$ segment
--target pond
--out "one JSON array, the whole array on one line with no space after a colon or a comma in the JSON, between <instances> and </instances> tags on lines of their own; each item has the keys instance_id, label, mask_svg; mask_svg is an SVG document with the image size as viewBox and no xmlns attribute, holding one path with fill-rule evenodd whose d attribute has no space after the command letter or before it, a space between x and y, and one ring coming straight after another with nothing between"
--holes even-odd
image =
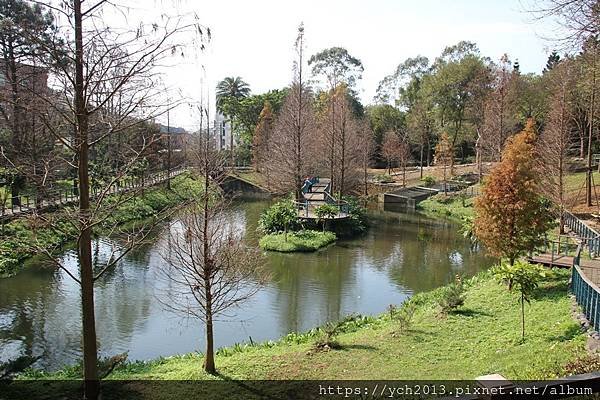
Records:
<instances>
[{"instance_id":1,"label":"pond","mask_svg":"<svg viewBox=\"0 0 600 400\"><path fill-rule=\"evenodd\" d=\"M314 253L290 254L268 253L267 260L271 274L269 283L249 301L217 321L215 329L216 345L220 347L251 340L260 341L278 338L292 331L304 331L330 320L337 320L351 313L380 314L391 304L399 304L413 293L430 290L451 281L456 274L470 276L490 266L492 261L463 238L455 224L419 215L372 210L368 213L373 225L363 237L340 241L335 245ZM128 351L130 360L143 360L204 349L202 322L174 314L166 309L160 298L171 283L163 278L164 261L161 248L170 227L165 225L151 243L131 253L113 270L103 276L96 286L96 320L101 357ZM0 280L0 362L22 355L40 356L37 367L53 370L79 361L81 354L80 289L64 271L48 268L38 262L15 277ZM232 222L238 225L248 241L257 243L256 227L260 213L269 205L266 201L237 202L231 214ZM66 251L61 260L70 269L77 270L77 262L73 251ZM102 237L95 242L96 252L110 252L111 241Z\"/></svg>"}]
</instances>

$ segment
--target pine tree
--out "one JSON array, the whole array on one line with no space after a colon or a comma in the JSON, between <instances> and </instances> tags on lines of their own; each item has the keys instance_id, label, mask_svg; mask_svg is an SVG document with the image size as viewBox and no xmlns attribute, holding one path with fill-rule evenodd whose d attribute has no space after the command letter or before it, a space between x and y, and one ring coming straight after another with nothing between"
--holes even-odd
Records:
<instances>
[{"instance_id":1,"label":"pine tree","mask_svg":"<svg viewBox=\"0 0 600 400\"><path fill-rule=\"evenodd\" d=\"M556 50L553 50L551 54L548 56L548 60L547 61L546 66L543 71L544 74L550 71L555 67L558 65L561 60L560 56L557 52Z\"/></svg>"},{"instance_id":2,"label":"pine tree","mask_svg":"<svg viewBox=\"0 0 600 400\"><path fill-rule=\"evenodd\" d=\"M478 238L494 256L507 258L512 266L518 257L538 245L544 233L552 226L554 218L550 212L548 204L538 193L536 189L537 184L535 152L536 133L533 119L529 119L524 130L520 133L508 139L507 144L503 152L501 162L495 166L484 185L482 193L475 201L475 234Z\"/></svg>"}]
</instances>

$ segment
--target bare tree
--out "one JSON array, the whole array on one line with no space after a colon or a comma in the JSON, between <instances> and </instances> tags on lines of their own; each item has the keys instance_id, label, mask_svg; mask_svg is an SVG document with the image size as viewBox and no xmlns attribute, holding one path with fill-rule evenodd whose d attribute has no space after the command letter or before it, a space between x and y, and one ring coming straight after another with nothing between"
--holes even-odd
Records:
<instances>
[{"instance_id":1,"label":"bare tree","mask_svg":"<svg viewBox=\"0 0 600 400\"><path fill-rule=\"evenodd\" d=\"M534 6L530 7L530 11L539 19L548 18L552 18L563 28L556 39L566 47L578 47L590 37L596 37L600 32L600 11L597 0L537 0Z\"/></svg>"},{"instance_id":2,"label":"bare tree","mask_svg":"<svg viewBox=\"0 0 600 400\"><path fill-rule=\"evenodd\" d=\"M314 171L314 148L315 119L313 105L313 96L312 92L305 82L303 74L304 52L304 26L300 25L295 45L296 54L298 58L295 62L293 83L285 99L276 121L271 143L271 161L268 166L274 189L284 193L295 192L299 199L302 184L305 177Z\"/></svg>"},{"instance_id":3,"label":"bare tree","mask_svg":"<svg viewBox=\"0 0 600 400\"><path fill-rule=\"evenodd\" d=\"M406 184L406 172L408 165L412 159L412 154L411 150L410 145L406 137L400 139L399 145L397 150L398 152L397 158L399 166L402 171L402 184L405 188Z\"/></svg>"},{"instance_id":4,"label":"bare tree","mask_svg":"<svg viewBox=\"0 0 600 400\"><path fill-rule=\"evenodd\" d=\"M84 394L86 399L97 399L99 393L96 324L94 305L94 284L145 238L149 230L149 226L136 226L122 234L123 245L115 248L112 255L102 263L94 263L92 251L92 237L95 231L108 220L116 207L135 196L134 192L121 191L115 194L116 184L143 158L150 146L159 137L142 135L135 144L125 144L120 148L123 162L102 185L95 188L91 185L91 155L95 147L100 146L108 140L165 112L164 101L157 101L161 95L160 71L174 54L180 54L189 42L183 38L182 33L191 31L202 34L204 28L195 19L188 21L183 17L170 18L163 15L161 22L141 23L132 29L109 27L102 22L105 12L123 11L106 0L92 1L75 0L68 2L37 2L52 10L57 17L58 27L52 40L38 43L44 56L51 60L54 84L50 94L37 96L49 107L44 121L48 134L63 147L64 160L76 173L78 203L76 211L65 209L66 219L72 221L79 260L79 274L73 274L56 260L57 266L64 269L81 287L82 317ZM39 216L51 226L56 226L50 217ZM49 257L54 257L50 249L44 249Z\"/></svg>"},{"instance_id":5,"label":"bare tree","mask_svg":"<svg viewBox=\"0 0 600 400\"><path fill-rule=\"evenodd\" d=\"M364 119L358 122L362 125L359 136L360 143L358 157L362 172L363 195L367 198L369 194L368 191L368 169L372 164L375 153L376 145L373 132L368 119Z\"/></svg>"},{"instance_id":6,"label":"bare tree","mask_svg":"<svg viewBox=\"0 0 600 400\"><path fill-rule=\"evenodd\" d=\"M444 190L444 194L447 194L447 167L452 165L452 161L454 157L454 149L447 133L443 132L436 146L435 151L435 165L443 165L443 174Z\"/></svg>"},{"instance_id":7,"label":"bare tree","mask_svg":"<svg viewBox=\"0 0 600 400\"><path fill-rule=\"evenodd\" d=\"M357 117L353 113L348 97L347 87L341 83L327 98L327 110L323 113L319 123L318 139L315 154L321 171L329 171L332 180L336 182L336 190L341 196L353 190L360 181L360 145L362 125ZM333 117L336 121L332 122Z\"/></svg>"},{"instance_id":8,"label":"bare tree","mask_svg":"<svg viewBox=\"0 0 600 400\"><path fill-rule=\"evenodd\" d=\"M538 160L540 164L540 172L541 181L539 186L541 191L557 206L560 220L560 233L564 233L564 222L563 213L566 209L565 186L565 176L568 170L567 159L572 146L574 118L573 108L574 88L574 76L571 60L560 62L550 73L552 92L550 110L545 128L540 133L537 145Z\"/></svg>"},{"instance_id":9,"label":"bare tree","mask_svg":"<svg viewBox=\"0 0 600 400\"><path fill-rule=\"evenodd\" d=\"M480 144L482 152L481 156L493 161L499 161L506 141L513 131L515 122L513 118L514 113L510 104L511 96L511 83L516 73L512 67L507 55L502 56L499 63L494 69L493 74L492 91L487 98L484 108L483 128L481 132L481 142Z\"/></svg>"},{"instance_id":10,"label":"bare tree","mask_svg":"<svg viewBox=\"0 0 600 400\"><path fill-rule=\"evenodd\" d=\"M382 157L385 159L387 164L388 174L392 174L392 167L398 160L398 150L400 146L400 138L397 133L392 131L388 131L384 136L383 141L381 148Z\"/></svg>"},{"instance_id":11,"label":"bare tree","mask_svg":"<svg viewBox=\"0 0 600 400\"><path fill-rule=\"evenodd\" d=\"M227 203L219 186L225 176L225 160L208 135L200 133L199 146L193 153L193 165L202 180L202 190L197 202L189 207L171 232L164 257L167 262L166 277L175 285L169 285L168 297L170 301L163 303L172 310L195 317L205 323L206 339L206 349L203 367L206 373L216 374L214 355L214 330L213 323L216 318L247 300L259 290L265 279L262 254L257 248L251 248L244 243L239 231L239 227L234 224L227 212Z\"/></svg>"}]
</instances>

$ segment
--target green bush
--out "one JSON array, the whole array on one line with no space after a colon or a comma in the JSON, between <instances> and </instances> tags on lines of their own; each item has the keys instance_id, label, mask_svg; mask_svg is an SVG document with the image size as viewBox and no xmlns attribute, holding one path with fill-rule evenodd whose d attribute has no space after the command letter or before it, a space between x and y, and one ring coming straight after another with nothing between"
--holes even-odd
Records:
<instances>
[{"instance_id":1,"label":"green bush","mask_svg":"<svg viewBox=\"0 0 600 400\"><path fill-rule=\"evenodd\" d=\"M436 184L436 179L432 176L426 176L422 178L422 180L425 186L428 187L432 186Z\"/></svg>"},{"instance_id":2,"label":"green bush","mask_svg":"<svg viewBox=\"0 0 600 400\"><path fill-rule=\"evenodd\" d=\"M261 232L266 234L298 230L301 226L298 216L297 208L291 199L284 199L277 202L264 211L261 215L259 222L259 229Z\"/></svg>"},{"instance_id":3,"label":"green bush","mask_svg":"<svg viewBox=\"0 0 600 400\"><path fill-rule=\"evenodd\" d=\"M393 177L388 174L380 174L375 177L375 180L380 183L393 183L394 181Z\"/></svg>"},{"instance_id":4,"label":"green bush","mask_svg":"<svg viewBox=\"0 0 600 400\"><path fill-rule=\"evenodd\" d=\"M456 309L464 305L464 301L465 289L463 282L460 276L456 276L455 281L452 283L444 287L440 290L440 294L438 300L438 305L440 306L442 313L447 313Z\"/></svg>"},{"instance_id":5,"label":"green bush","mask_svg":"<svg viewBox=\"0 0 600 400\"><path fill-rule=\"evenodd\" d=\"M269 234L261 238L259 242L260 247L264 250L283 252L301 252L314 251L327 245L334 242L337 238L335 234L331 232L323 232L308 230L303 231L292 232L287 235L287 241L284 234Z\"/></svg>"},{"instance_id":6,"label":"green bush","mask_svg":"<svg viewBox=\"0 0 600 400\"><path fill-rule=\"evenodd\" d=\"M367 214L366 215L367 210L362 206L357 198L352 196L344 196L342 199L348 203L349 218L342 220L338 220L336 221L334 230L338 237L350 237L362 234L362 233L366 232L368 223Z\"/></svg>"},{"instance_id":7,"label":"green bush","mask_svg":"<svg viewBox=\"0 0 600 400\"><path fill-rule=\"evenodd\" d=\"M410 300L406 300L400 307L396 307L390 304L390 318L398 323L399 331L403 332L409 329L412 323L413 317L416 310L416 303Z\"/></svg>"}]
</instances>

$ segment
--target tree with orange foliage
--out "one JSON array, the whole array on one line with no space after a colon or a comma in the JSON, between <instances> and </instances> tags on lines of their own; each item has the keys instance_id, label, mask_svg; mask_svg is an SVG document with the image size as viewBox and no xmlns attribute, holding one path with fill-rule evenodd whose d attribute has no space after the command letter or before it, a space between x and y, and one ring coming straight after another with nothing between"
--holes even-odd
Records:
<instances>
[{"instance_id":1,"label":"tree with orange foliage","mask_svg":"<svg viewBox=\"0 0 600 400\"><path fill-rule=\"evenodd\" d=\"M523 131L509 139L502 154L501 162L494 168L485 183L481 195L475 200L475 211L474 232L478 239L485 245L492 255L506 258L512 266L516 259L539 244L544 234L555 223L550 208L550 203L536 191L537 184L535 150L536 134L533 119L529 119Z\"/></svg>"}]
</instances>

